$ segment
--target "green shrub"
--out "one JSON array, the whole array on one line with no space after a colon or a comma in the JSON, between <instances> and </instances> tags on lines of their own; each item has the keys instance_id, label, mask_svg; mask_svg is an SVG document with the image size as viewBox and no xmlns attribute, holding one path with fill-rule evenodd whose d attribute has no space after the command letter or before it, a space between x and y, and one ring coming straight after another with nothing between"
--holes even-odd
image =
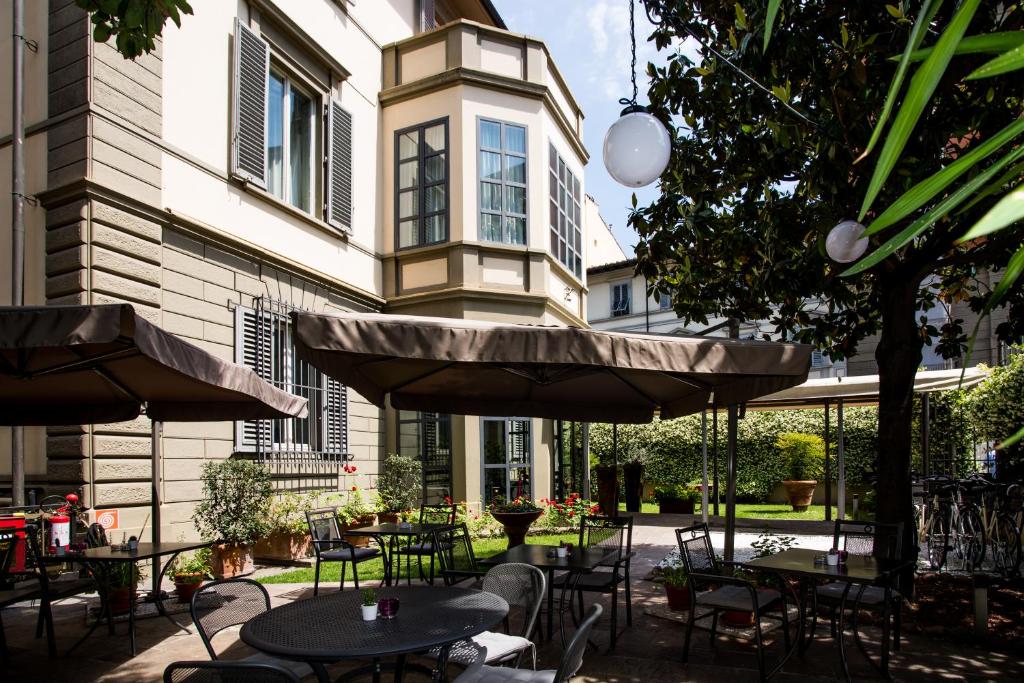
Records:
<instances>
[{"instance_id":1,"label":"green shrub","mask_svg":"<svg viewBox=\"0 0 1024 683\"><path fill-rule=\"evenodd\" d=\"M422 467L420 462L413 457L397 453L392 453L386 457L382 464L382 472L377 480L378 512L399 512L417 508L421 499L422 481Z\"/></svg>"},{"instance_id":2,"label":"green shrub","mask_svg":"<svg viewBox=\"0 0 1024 683\"><path fill-rule=\"evenodd\" d=\"M655 488L654 493L654 498L657 503L676 501L691 501L695 503L701 500L701 493L695 489L685 485L677 484L670 485L660 485Z\"/></svg>"},{"instance_id":3,"label":"green shrub","mask_svg":"<svg viewBox=\"0 0 1024 683\"><path fill-rule=\"evenodd\" d=\"M796 480L817 480L823 476L824 462L824 443L820 436L795 432L780 434L776 443L779 453L787 469L787 479Z\"/></svg>"},{"instance_id":4,"label":"green shrub","mask_svg":"<svg viewBox=\"0 0 1024 683\"><path fill-rule=\"evenodd\" d=\"M996 444L1015 434L1024 424L1024 352L1017 346L1017 353L1011 354L1008 365L993 368L989 377L972 389L967 400L967 412L979 436ZM1004 481L1024 476L1024 441L1020 441L997 452L997 476Z\"/></svg>"},{"instance_id":5,"label":"green shrub","mask_svg":"<svg viewBox=\"0 0 1024 683\"><path fill-rule=\"evenodd\" d=\"M201 535L207 540L241 544L253 543L268 533L271 526L270 510L274 494L267 468L248 460L228 459L207 462L202 466L201 477L203 492L203 498L195 508L193 519Z\"/></svg>"}]
</instances>

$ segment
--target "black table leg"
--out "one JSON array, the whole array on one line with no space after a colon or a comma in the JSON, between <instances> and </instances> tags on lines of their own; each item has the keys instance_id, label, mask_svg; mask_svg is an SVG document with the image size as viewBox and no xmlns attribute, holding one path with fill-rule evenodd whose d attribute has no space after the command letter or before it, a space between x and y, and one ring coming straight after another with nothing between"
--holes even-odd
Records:
<instances>
[{"instance_id":1,"label":"black table leg","mask_svg":"<svg viewBox=\"0 0 1024 683\"><path fill-rule=\"evenodd\" d=\"M405 663L406 655L399 655L396 659L394 675L394 679L395 683L402 683L404 674Z\"/></svg>"},{"instance_id":2,"label":"black table leg","mask_svg":"<svg viewBox=\"0 0 1024 683\"><path fill-rule=\"evenodd\" d=\"M136 644L135 621L136 606L137 602L136 588L133 581L129 588L129 629L130 651L132 657L136 656ZM132 562L133 569L134 574L134 562Z\"/></svg>"},{"instance_id":3,"label":"black table leg","mask_svg":"<svg viewBox=\"0 0 1024 683\"><path fill-rule=\"evenodd\" d=\"M312 662L310 665L317 679L318 683L330 683L330 679L327 671L324 665L318 662Z\"/></svg>"},{"instance_id":4,"label":"black table leg","mask_svg":"<svg viewBox=\"0 0 1024 683\"><path fill-rule=\"evenodd\" d=\"M548 572L548 577L547 616L547 640L549 641L553 639L553 627L554 585L554 570L550 569Z\"/></svg>"},{"instance_id":5,"label":"black table leg","mask_svg":"<svg viewBox=\"0 0 1024 683\"><path fill-rule=\"evenodd\" d=\"M844 618L847 600L852 584L847 583L841 597L838 617L837 632L837 637L841 664L845 680L849 682L851 678L848 665L848 661L845 647L844 630L845 626L844 622Z\"/></svg>"},{"instance_id":6,"label":"black table leg","mask_svg":"<svg viewBox=\"0 0 1024 683\"><path fill-rule=\"evenodd\" d=\"M172 555L169 560L162 565L158 576L154 584L154 591L150 597L156 607L159 614L167 619L180 629L190 634L192 634L188 627L182 624L172 617L166 610L163 603L163 592L160 587L167 571L181 552L177 552Z\"/></svg>"}]
</instances>

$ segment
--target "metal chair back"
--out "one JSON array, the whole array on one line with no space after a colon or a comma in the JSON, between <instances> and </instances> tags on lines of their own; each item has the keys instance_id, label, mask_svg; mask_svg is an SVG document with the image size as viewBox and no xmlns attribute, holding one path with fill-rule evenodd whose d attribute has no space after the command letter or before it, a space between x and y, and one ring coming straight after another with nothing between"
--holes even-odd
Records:
<instances>
[{"instance_id":1,"label":"metal chair back","mask_svg":"<svg viewBox=\"0 0 1024 683\"><path fill-rule=\"evenodd\" d=\"M677 529L676 534L681 559L687 575L700 574L717 575L721 573L719 564L713 550L707 525L702 523L688 527Z\"/></svg>"},{"instance_id":2,"label":"metal chair back","mask_svg":"<svg viewBox=\"0 0 1024 683\"><path fill-rule=\"evenodd\" d=\"M602 605L594 603L591 607L586 616L563 653L559 665L552 683L566 683L578 672L582 665L585 652L587 648L589 634L595 623L600 617L602 613Z\"/></svg>"},{"instance_id":3,"label":"metal chair back","mask_svg":"<svg viewBox=\"0 0 1024 683\"><path fill-rule=\"evenodd\" d=\"M343 540L336 507L330 507L312 510L305 513L311 536L313 548L318 559L322 551L351 547L350 544Z\"/></svg>"},{"instance_id":4,"label":"metal chair back","mask_svg":"<svg viewBox=\"0 0 1024 683\"><path fill-rule=\"evenodd\" d=\"M597 566L616 566L631 550L631 540L633 525L633 517L585 516L582 521L580 529L579 542L580 547L604 550L610 554Z\"/></svg>"},{"instance_id":5,"label":"metal chair back","mask_svg":"<svg viewBox=\"0 0 1024 683\"><path fill-rule=\"evenodd\" d=\"M902 523L893 524L844 520L836 520L834 530L834 547L841 550L845 550L849 555L870 556L883 560L899 559L902 546Z\"/></svg>"},{"instance_id":6,"label":"metal chair back","mask_svg":"<svg viewBox=\"0 0 1024 683\"><path fill-rule=\"evenodd\" d=\"M230 627L243 624L270 609L270 598L268 592L261 584L249 579L228 579L211 582L194 593L190 606L192 619L212 660L217 660L217 656L210 640L219 632Z\"/></svg>"},{"instance_id":7,"label":"metal chair back","mask_svg":"<svg viewBox=\"0 0 1024 683\"><path fill-rule=\"evenodd\" d=\"M491 568L484 576L482 590L501 596L509 605L524 608L525 617L522 630L519 635L529 639L535 627L540 610L546 594L546 580L543 572L537 568L530 565L519 563L505 563Z\"/></svg>"},{"instance_id":8,"label":"metal chair back","mask_svg":"<svg viewBox=\"0 0 1024 683\"><path fill-rule=\"evenodd\" d=\"M433 524L454 525L457 517L457 506L454 504L443 504L427 505L421 505L419 520L421 524Z\"/></svg>"},{"instance_id":9,"label":"metal chair back","mask_svg":"<svg viewBox=\"0 0 1024 683\"><path fill-rule=\"evenodd\" d=\"M164 670L163 683L299 683L300 679L292 672L271 663L230 662L183 661L172 663Z\"/></svg>"},{"instance_id":10,"label":"metal chair back","mask_svg":"<svg viewBox=\"0 0 1024 683\"><path fill-rule=\"evenodd\" d=\"M484 575L477 562L473 549L471 537L465 524L461 524L454 527L449 533L439 534L439 538L442 542L443 548L439 554L441 565L441 572L447 585L453 585L468 578L478 578Z\"/></svg>"}]
</instances>

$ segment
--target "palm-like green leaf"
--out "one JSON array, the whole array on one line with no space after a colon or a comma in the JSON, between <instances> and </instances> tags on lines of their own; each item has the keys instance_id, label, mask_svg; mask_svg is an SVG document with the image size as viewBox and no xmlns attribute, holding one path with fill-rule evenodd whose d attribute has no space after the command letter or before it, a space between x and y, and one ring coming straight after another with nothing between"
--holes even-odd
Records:
<instances>
[{"instance_id":1,"label":"palm-like green leaf","mask_svg":"<svg viewBox=\"0 0 1024 683\"><path fill-rule=\"evenodd\" d=\"M1002 193L1005 186L1014 181L1024 177L1024 161L1011 167L1000 177L979 193L970 201L961 207L955 212L957 216L969 210L981 201L995 194Z\"/></svg>"},{"instance_id":2,"label":"palm-like green leaf","mask_svg":"<svg viewBox=\"0 0 1024 683\"><path fill-rule=\"evenodd\" d=\"M984 171L973 178L943 199L898 234L891 238L876 250L842 273L842 276L849 276L863 271L877 264L920 235L971 195L979 188L989 181L1004 168L1024 157L1024 147L1020 147L1005 156Z\"/></svg>"},{"instance_id":3,"label":"palm-like green leaf","mask_svg":"<svg viewBox=\"0 0 1024 683\"><path fill-rule=\"evenodd\" d=\"M963 237L961 241L969 241L1004 228L1012 223L1024 218L1024 185L1020 185L1004 197L983 216Z\"/></svg>"},{"instance_id":4,"label":"palm-like green leaf","mask_svg":"<svg viewBox=\"0 0 1024 683\"><path fill-rule=\"evenodd\" d=\"M1024 44L1006 52L984 64L976 69L967 76L964 80L973 80L991 77L1007 73L1024 68Z\"/></svg>"},{"instance_id":5,"label":"palm-like green leaf","mask_svg":"<svg viewBox=\"0 0 1024 683\"><path fill-rule=\"evenodd\" d=\"M781 5L781 0L769 0L766 13L766 20L764 29L763 50L767 50L770 40L774 24Z\"/></svg>"},{"instance_id":6,"label":"palm-like green leaf","mask_svg":"<svg viewBox=\"0 0 1024 683\"><path fill-rule=\"evenodd\" d=\"M1004 449L1013 445L1019 442L1024 436L1024 426L1020 430L1010 437L1006 439L1001 443L996 446L997 449Z\"/></svg>"},{"instance_id":7,"label":"palm-like green leaf","mask_svg":"<svg viewBox=\"0 0 1024 683\"><path fill-rule=\"evenodd\" d=\"M1000 54L1024 44L1024 31L1009 31L964 37L956 47L954 54L958 55L969 54ZM914 50L909 56L910 62L919 62L927 58L933 51L932 47ZM890 57L890 61L902 60L901 54Z\"/></svg>"},{"instance_id":8,"label":"palm-like green leaf","mask_svg":"<svg viewBox=\"0 0 1024 683\"><path fill-rule=\"evenodd\" d=\"M1024 133L1024 116L1013 122L997 134L975 146L952 163L908 190L876 217L868 227L865 234L870 235L881 231L898 222L925 204L967 171L1015 138Z\"/></svg>"},{"instance_id":9,"label":"palm-like green leaf","mask_svg":"<svg viewBox=\"0 0 1024 683\"><path fill-rule=\"evenodd\" d=\"M978 7L980 0L964 0L935 45L933 51L915 73L888 135L868 186L858 218L859 222L863 220L899 158L923 110L926 106L953 56L955 48L962 38Z\"/></svg>"},{"instance_id":10,"label":"palm-like green leaf","mask_svg":"<svg viewBox=\"0 0 1024 683\"><path fill-rule=\"evenodd\" d=\"M892 81L881 113L876 124L868 144L862 153L855 159L854 163L858 163L869 155L874 148L881 136L903 84L910 65L912 53L918 48L934 13L941 6L942 0L925 0L923 3L909 37L895 74Z\"/></svg>"}]
</instances>

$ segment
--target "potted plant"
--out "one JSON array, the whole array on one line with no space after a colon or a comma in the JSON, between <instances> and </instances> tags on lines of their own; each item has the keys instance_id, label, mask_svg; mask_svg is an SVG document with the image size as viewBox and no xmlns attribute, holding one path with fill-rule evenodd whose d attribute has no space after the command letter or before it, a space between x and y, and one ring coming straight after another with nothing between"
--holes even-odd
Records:
<instances>
[{"instance_id":1,"label":"potted plant","mask_svg":"<svg viewBox=\"0 0 1024 683\"><path fill-rule=\"evenodd\" d=\"M677 485L661 485L655 488L654 496L659 505L659 512L663 514L693 514L695 510L695 505L702 495L695 489L686 486L675 484Z\"/></svg>"},{"instance_id":2,"label":"potted plant","mask_svg":"<svg viewBox=\"0 0 1024 683\"><path fill-rule=\"evenodd\" d=\"M542 514L543 510L528 498L520 496L511 501L507 501L501 497L495 498L488 507L493 518L503 525L505 533L508 538L508 549L523 544L529 528Z\"/></svg>"},{"instance_id":3,"label":"potted plant","mask_svg":"<svg viewBox=\"0 0 1024 683\"><path fill-rule=\"evenodd\" d=\"M779 435L776 445L788 471L788 478L782 481L790 505L793 511L800 512L806 511L811 504L818 477L822 475L824 455L824 443L820 436L801 433L784 433Z\"/></svg>"},{"instance_id":4,"label":"potted plant","mask_svg":"<svg viewBox=\"0 0 1024 683\"><path fill-rule=\"evenodd\" d=\"M270 507L270 528L266 536L257 541L254 548L254 554L257 560L284 563L296 562L311 555L311 540L305 515L306 511L318 507L320 492L315 492L302 496L288 492L274 499Z\"/></svg>"},{"instance_id":5,"label":"potted plant","mask_svg":"<svg viewBox=\"0 0 1024 683\"><path fill-rule=\"evenodd\" d=\"M347 502L339 510L339 523L343 531L373 525L375 521L374 507L364 500L358 486L353 485ZM360 547L368 546L370 539L365 536L345 536L345 540L355 546Z\"/></svg>"},{"instance_id":6,"label":"potted plant","mask_svg":"<svg viewBox=\"0 0 1024 683\"><path fill-rule=\"evenodd\" d=\"M628 450L622 467L624 486L625 507L627 512L640 512L643 489L643 479L644 463L647 458L647 452L640 448L635 446Z\"/></svg>"},{"instance_id":7,"label":"potted plant","mask_svg":"<svg viewBox=\"0 0 1024 683\"><path fill-rule=\"evenodd\" d=\"M365 621L374 621L377 617L378 605L375 590L367 588L362 590L362 602L361 607L362 619Z\"/></svg>"},{"instance_id":8,"label":"potted plant","mask_svg":"<svg viewBox=\"0 0 1024 683\"><path fill-rule=\"evenodd\" d=\"M754 551L753 559L763 558L772 555L790 548L795 540L793 536L777 536L769 530L765 529L755 541L751 542L751 546ZM745 628L753 626L755 616L753 611L728 610L721 613L724 624L739 628ZM736 575L756 583L758 592L770 590L770 586L765 584L769 575L761 573L754 573L738 570Z\"/></svg>"},{"instance_id":9,"label":"potted plant","mask_svg":"<svg viewBox=\"0 0 1024 683\"><path fill-rule=\"evenodd\" d=\"M139 577L139 570L135 562L129 561L110 563L106 573L107 591L107 602L112 615L125 614L131 610L131 599L137 589L137 584Z\"/></svg>"},{"instance_id":10,"label":"potted plant","mask_svg":"<svg viewBox=\"0 0 1024 683\"><path fill-rule=\"evenodd\" d=\"M193 520L204 539L216 541L211 554L211 571L216 578L227 578L253 572L253 544L270 530L270 509L273 498L273 491L267 469L252 461L236 459L205 462L201 474L203 498L195 508Z\"/></svg>"},{"instance_id":11,"label":"potted plant","mask_svg":"<svg viewBox=\"0 0 1024 683\"><path fill-rule=\"evenodd\" d=\"M178 556L169 572L175 585L178 603L189 603L193 595L201 586L209 571L209 562L210 550L202 549L191 554Z\"/></svg>"},{"instance_id":12,"label":"potted plant","mask_svg":"<svg viewBox=\"0 0 1024 683\"><path fill-rule=\"evenodd\" d=\"M691 597L688 582L688 576L683 566L679 565L663 568L661 572L669 608L674 611L688 611L691 606Z\"/></svg>"},{"instance_id":13,"label":"potted plant","mask_svg":"<svg viewBox=\"0 0 1024 683\"><path fill-rule=\"evenodd\" d=\"M413 457L393 452L382 462L382 471L377 480L377 511L379 522L398 523L402 512L411 510L419 506L422 483L422 467L420 462Z\"/></svg>"}]
</instances>

